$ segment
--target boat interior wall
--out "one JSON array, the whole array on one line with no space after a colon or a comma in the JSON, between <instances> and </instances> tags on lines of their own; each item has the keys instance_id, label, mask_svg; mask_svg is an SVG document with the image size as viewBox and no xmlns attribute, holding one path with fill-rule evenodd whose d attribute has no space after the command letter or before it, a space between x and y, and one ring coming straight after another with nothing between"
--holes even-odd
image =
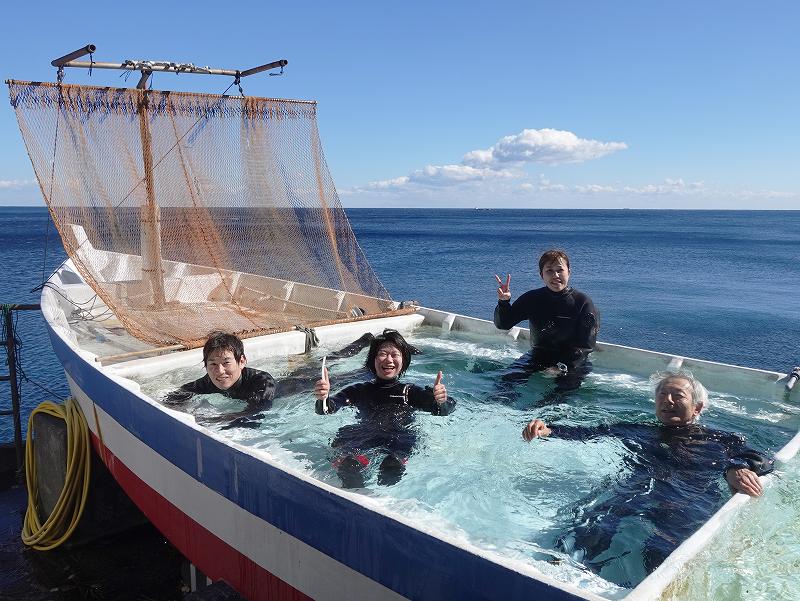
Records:
<instances>
[{"instance_id":1,"label":"boat interior wall","mask_svg":"<svg viewBox=\"0 0 800 601\"><path fill-rule=\"evenodd\" d=\"M334 324L314 329L321 345L334 348L353 341L366 332L377 334L388 328L407 333L423 323L424 318L419 314L408 315L349 323ZM111 372L121 377L139 379L149 378L161 373L202 363L202 348L168 354L164 356L138 359L108 367ZM245 353L249 361L257 361L270 357L280 357L305 353L306 336L303 332L295 331L244 339Z\"/></svg>"},{"instance_id":2,"label":"boat interior wall","mask_svg":"<svg viewBox=\"0 0 800 601\"><path fill-rule=\"evenodd\" d=\"M800 451L800 430L780 451L775 454L775 460L778 462L784 463L793 459Z\"/></svg>"},{"instance_id":3,"label":"boat interior wall","mask_svg":"<svg viewBox=\"0 0 800 601\"><path fill-rule=\"evenodd\" d=\"M65 312L59 301L59 297L53 289L47 287L43 290L40 304L43 315L45 319L53 328L57 328L63 335L75 343L76 339L75 333L71 329Z\"/></svg>"},{"instance_id":4,"label":"boat interior wall","mask_svg":"<svg viewBox=\"0 0 800 601\"><path fill-rule=\"evenodd\" d=\"M496 336L505 334L496 328L492 322L474 318L458 314L446 312L425 307L420 307L419 311L424 316L426 325L430 325L436 327L441 327L446 331L466 331L474 333ZM521 334L520 339L528 339L528 329L515 328Z\"/></svg>"},{"instance_id":5,"label":"boat interior wall","mask_svg":"<svg viewBox=\"0 0 800 601\"><path fill-rule=\"evenodd\" d=\"M369 313L376 299L365 295L256 275L170 261L163 261L164 274L162 290L167 303L189 304L201 302L212 308L227 304L241 308L246 313L271 312L287 316L281 324L283 328L292 328L299 319L298 313L310 309L329 320L345 320ZM85 264L91 264L115 300L124 300L129 307L148 311L155 301L155 292L150 282L141 278L142 257L95 249L88 241L83 226L71 224L70 230L74 235L78 249L77 253ZM391 312L398 310L399 302L387 301L380 309ZM123 279L131 274L139 274L138 279Z\"/></svg>"},{"instance_id":6,"label":"boat interior wall","mask_svg":"<svg viewBox=\"0 0 800 601\"><path fill-rule=\"evenodd\" d=\"M95 291L84 282L71 260L67 260L50 278L43 290L41 301L42 311L48 322L73 346L89 360L93 361L98 357L119 353L138 352L154 347L133 337L127 332Z\"/></svg>"},{"instance_id":7,"label":"boat interior wall","mask_svg":"<svg viewBox=\"0 0 800 601\"><path fill-rule=\"evenodd\" d=\"M683 369L692 372L710 389L729 394L744 394L766 398L800 398L795 390L787 397L782 383L786 376L780 373L735 366L606 343L598 343L592 358L593 364L598 368L614 372L619 372L646 377L659 372ZM420 312L425 318L425 325L440 326L446 331L464 331L495 336L500 334L492 322L427 308L420 308ZM514 340L527 341L530 337L528 328L514 328L506 334Z\"/></svg>"}]
</instances>

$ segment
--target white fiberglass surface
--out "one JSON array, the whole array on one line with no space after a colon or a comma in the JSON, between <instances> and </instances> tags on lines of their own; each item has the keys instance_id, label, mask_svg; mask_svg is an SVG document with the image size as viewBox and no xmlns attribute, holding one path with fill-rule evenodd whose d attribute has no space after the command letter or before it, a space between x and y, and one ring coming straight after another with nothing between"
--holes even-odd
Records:
<instances>
[{"instance_id":1,"label":"white fiberglass surface","mask_svg":"<svg viewBox=\"0 0 800 601\"><path fill-rule=\"evenodd\" d=\"M508 339L421 327L406 338L422 352L414 356L403 381L431 387L440 369L449 395L457 400L456 410L449 416L434 416L418 410L415 417L416 443L400 482L390 486L379 484L375 467L382 457L370 455L365 488L354 489L370 504L412 520L418 527L469 543L490 554L524 562L556 578L610 598L620 598L648 574L642 559L653 525L626 518L620 523L604 562L587 569L579 556L563 544L581 513L631 475L631 448L611 436L580 440L561 440L557 436L527 443L521 438L522 427L535 416L553 424L590 426L622 422L653 423L652 383L645 377L608 372L597 365L580 389L552 398L553 378L537 373L518 389L519 397L508 400L497 388L498 378L527 347ZM331 444L340 428L359 422L355 408L345 408L332 415L316 415L311 392L323 357L336 349L318 348L307 357L276 358L248 364L270 372L277 380L300 373L308 377L308 392L278 398L262 418L247 422L245 427L223 429L226 422L212 423L216 416L242 410L242 403L216 394L195 397L186 408L196 419L235 441L264 451L275 461L301 470L336 487L342 483L333 465L340 456ZM739 397L710 391L710 408L702 414L701 424L711 428L745 434L750 447L775 453L797 431L800 420L798 408L780 400ZM353 357L328 363L333 394L348 384L371 379L363 367L367 349ZM203 367L174 371L142 383L143 392L159 398L183 383L204 375ZM728 495L720 468L718 508ZM542 398L550 398L552 404L537 406Z\"/></svg>"},{"instance_id":2,"label":"white fiberglass surface","mask_svg":"<svg viewBox=\"0 0 800 601\"><path fill-rule=\"evenodd\" d=\"M787 600L800 598L800 580L797 573L797 564L786 559L798 552L800 535L800 456L796 456L783 466L759 502L747 504L717 535L713 545L704 549L681 573L677 580L661 598L665 601L682 601L688 599L702 599L714 601L727 601L731 599Z\"/></svg>"}]
</instances>

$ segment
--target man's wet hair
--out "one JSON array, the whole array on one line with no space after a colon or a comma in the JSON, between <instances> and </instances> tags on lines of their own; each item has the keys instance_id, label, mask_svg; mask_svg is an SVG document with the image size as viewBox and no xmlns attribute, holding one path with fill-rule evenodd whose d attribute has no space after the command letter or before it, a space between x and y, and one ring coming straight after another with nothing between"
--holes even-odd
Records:
<instances>
[{"instance_id":1,"label":"man's wet hair","mask_svg":"<svg viewBox=\"0 0 800 601\"><path fill-rule=\"evenodd\" d=\"M244 355L244 346L242 340L234 334L227 333L220 331L215 331L210 334L203 348L203 364L206 365L209 357L214 351L231 351L238 363Z\"/></svg>"},{"instance_id":2,"label":"man's wet hair","mask_svg":"<svg viewBox=\"0 0 800 601\"><path fill-rule=\"evenodd\" d=\"M544 267L549 263L563 261L569 271L570 267L570 263L568 255L564 251L557 249L550 249L542 254L539 260L539 271L542 276Z\"/></svg>"},{"instance_id":3,"label":"man's wet hair","mask_svg":"<svg viewBox=\"0 0 800 601\"><path fill-rule=\"evenodd\" d=\"M657 379L654 389L655 397L659 394L661 388L667 381L675 379L681 379L688 382L692 391L692 399L694 407L704 409L708 407L708 392L702 383L693 376L691 372L682 370L678 371L668 371L660 372L655 375Z\"/></svg>"},{"instance_id":4,"label":"man's wet hair","mask_svg":"<svg viewBox=\"0 0 800 601\"><path fill-rule=\"evenodd\" d=\"M381 345L386 343L390 343L396 347L401 352L403 364L400 373L401 376L406 371L410 364L412 352L415 350L403 337L398 331L391 329L385 329L382 333L374 337L371 341L368 354L365 363L365 367L377 377L374 363Z\"/></svg>"}]
</instances>

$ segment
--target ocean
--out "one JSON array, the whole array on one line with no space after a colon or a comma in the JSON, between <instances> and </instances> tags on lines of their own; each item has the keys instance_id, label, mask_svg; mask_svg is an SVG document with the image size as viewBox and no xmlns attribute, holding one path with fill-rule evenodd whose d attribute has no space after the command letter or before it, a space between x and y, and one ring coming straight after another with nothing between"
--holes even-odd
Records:
<instances>
[{"instance_id":1,"label":"ocean","mask_svg":"<svg viewBox=\"0 0 800 601\"><path fill-rule=\"evenodd\" d=\"M537 261L544 249L561 248L571 257L571 285L589 294L600 311L602 341L785 373L800 363L800 311L796 310L800 294L800 212L628 210L347 209L354 230L377 275L395 300L416 300L424 305L490 320L496 301L496 275L510 274L513 297L540 284ZM790 568L800 563L800 550L795 543L782 545L776 558L775 536L760 545L757 534L771 524L757 526L745 551L736 551L736 533L731 534L730 557L718 552L712 558L718 565L715 579L702 572L675 599L795 598L799 593ZM38 292L31 292L66 256L45 208L0 208L0 260L4 268L1 303L38 303ZM68 393L62 370L50 348L39 312L17 313L17 333L21 341L21 363L27 379L22 382L23 416L45 399L63 399ZM800 486L795 485L799 469L789 467L776 489L781 493L778 510L795 516L794 525L800 521ZM9 417L0 422L0 443L13 440ZM10 403L7 384L0 382L0 408ZM742 554L760 567L756 571L742 568ZM750 518L771 521L770 511L760 517ZM758 587L748 580L758 574Z\"/></svg>"}]
</instances>

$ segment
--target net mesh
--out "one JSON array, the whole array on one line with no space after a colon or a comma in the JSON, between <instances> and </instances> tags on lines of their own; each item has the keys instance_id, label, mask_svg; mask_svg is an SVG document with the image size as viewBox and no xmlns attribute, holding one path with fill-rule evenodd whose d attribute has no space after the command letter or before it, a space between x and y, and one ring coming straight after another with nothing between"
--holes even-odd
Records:
<instances>
[{"instance_id":1,"label":"net mesh","mask_svg":"<svg viewBox=\"0 0 800 601\"><path fill-rule=\"evenodd\" d=\"M246 336L397 312L396 307L368 263L339 200L322 152L316 121L316 102L10 81L10 97L40 188L66 249L79 271L131 334L152 344L198 346L213 329Z\"/></svg>"}]
</instances>

